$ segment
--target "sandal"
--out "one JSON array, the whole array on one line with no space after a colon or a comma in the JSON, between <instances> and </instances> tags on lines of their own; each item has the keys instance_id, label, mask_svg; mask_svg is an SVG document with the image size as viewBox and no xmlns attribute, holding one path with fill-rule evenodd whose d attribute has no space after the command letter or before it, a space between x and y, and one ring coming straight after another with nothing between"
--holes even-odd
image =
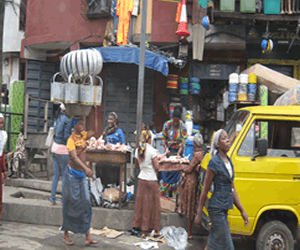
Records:
<instances>
[{"instance_id":1,"label":"sandal","mask_svg":"<svg viewBox=\"0 0 300 250\"><path fill-rule=\"evenodd\" d=\"M97 244L98 242L95 240L89 240L91 241L86 240L85 243L87 245L93 244Z\"/></svg>"},{"instance_id":2,"label":"sandal","mask_svg":"<svg viewBox=\"0 0 300 250\"><path fill-rule=\"evenodd\" d=\"M63 239L64 243L68 245L72 245L75 243L73 242L69 239Z\"/></svg>"}]
</instances>

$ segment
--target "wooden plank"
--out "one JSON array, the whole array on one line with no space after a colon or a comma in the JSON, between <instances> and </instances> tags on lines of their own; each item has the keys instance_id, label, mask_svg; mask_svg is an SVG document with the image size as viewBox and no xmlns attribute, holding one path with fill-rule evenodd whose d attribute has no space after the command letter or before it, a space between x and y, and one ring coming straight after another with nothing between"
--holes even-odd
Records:
<instances>
[{"instance_id":1,"label":"wooden plank","mask_svg":"<svg viewBox=\"0 0 300 250\"><path fill-rule=\"evenodd\" d=\"M90 151L86 151L86 160L88 161L105 163L112 164L122 164L126 163L126 153L124 153L117 151L111 151L93 150L88 150Z\"/></svg>"}]
</instances>

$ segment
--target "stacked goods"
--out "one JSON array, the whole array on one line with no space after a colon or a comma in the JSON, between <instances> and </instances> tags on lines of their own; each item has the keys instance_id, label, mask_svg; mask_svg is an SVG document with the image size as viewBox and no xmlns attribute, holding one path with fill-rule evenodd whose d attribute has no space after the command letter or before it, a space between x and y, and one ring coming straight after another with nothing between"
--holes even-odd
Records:
<instances>
[{"instance_id":1,"label":"stacked goods","mask_svg":"<svg viewBox=\"0 0 300 250\"><path fill-rule=\"evenodd\" d=\"M188 83L189 79L187 78L181 78L180 81L179 90L180 88L180 94L183 95L188 95L188 89L189 85Z\"/></svg>"},{"instance_id":2,"label":"stacked goods","mask_svg":"<svg viewBox=\"0 0 300 250\"><path fill-rule=\"evenodd\" d=\"M129 151L128 146L127 146L124 144L118 144L120 143L115 144L107 143L107 145L105 145L105 141L104 141L101 136L98 140L94 137L92 137L88 140L87 141L87 150L98 150L115 151L119 151L124 153L128 151Z\"/></svg>"},{"instance_id":3,"label":"stacked goods","mask_svg":"<svg viewBox=\"0 0 300 250\"><path fill-rule=\"evenodd\" d=\"M51 101L55 103L63 102L67 104L79 104L89 106L97 105L97 106L101 105L103 82L101 78L97 76L101 71L103 64L103 60L100 52L95 49L87 49L81 50L72 51L63 56L60 65L60 72L56 73L53 77L51 85ZM99 80L99 86L94 86L93 83L97 77ZM63 82L56 81L58 75L61 75Z\"/></svg>"},{"instance_id":4,"label":"stacked goods","mask_svg":"<svg viewBox=\"0 0 300 250\"><path fill-rule=\"evenodd\" d=\"M233 73L229 75L229 85L228 100L229 102L233 102L237 100L238 88L238 82L239 82L238 78L238 74L237 73Z\"/></svg>"},{"instance_id":5,"label":"stacked goods","mask_svg":"<svg viewBox=\"0 0 300 250\"><path fill-rule=\"evenodd\" d=\"M200 94L200 88L201 90L200 83L200 79L196 77L192 77L191 79L190 77L190 90L189 90L191 95L196 95Z\"/></svg>"},{"instance_id":6,"label":"stacked goods","mask_svg":"<svg viewBox=\"0 0 300 250\"><path fill-rule=\"evenodd\" d=\"M255 101L256 94L257 82L257 76L255 74L251 73L249 75L248 83L249 81L248 88L248 101Z\"/></svg>"},{"instance_id":7,"label":"stacked goods","mask_svg":"<svg viewBox=\"0 0 300 250\"><path fill-rule=\"evenodd\" d=\"M240 74L239 76L239 80L238 97L238 101L247 101L248 84L248 74Z\"/></svg>"},{"instance_id":8,"label":"stacked goods","mask_svg":"<svg viewBox=\"0 0 300 250\"><path fill-rule=\"evenodd\" d=\"M169 74L167 80L167 88L169 92L169 94L173 95L177 93L178 87L178 77L179 79L178 75L173 74Z\"/></svg>"}]
</instances>

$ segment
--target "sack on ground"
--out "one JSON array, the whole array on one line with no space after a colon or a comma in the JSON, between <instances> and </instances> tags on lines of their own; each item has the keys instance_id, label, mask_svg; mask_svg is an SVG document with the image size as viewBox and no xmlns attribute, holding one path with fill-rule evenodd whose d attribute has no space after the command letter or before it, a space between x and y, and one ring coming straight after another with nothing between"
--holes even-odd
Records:
<instances>
[{"instance_id":1,"label":"sack on ground","mask_svg":"<svg viewBox=\"0 0 300 250\"><path fill-rule=\"evenodd\" d=\"M117 202L119 199L119 190L114 189L112 188L108 188L110 189L105 189L104 193L103 194L103 199L108 200L110 202Z\"/></svg>"},{"instance_id":2,"label":"sack on ground","mask_svg":"<svg viewBox=\"0 0 300 250\"><path fill-rule=\"evenodd\" d=\"M55 132L55 127L50 127L48 133L45 144L47 147L51 147L52 145Z\"/></svg>"}]
</instances>

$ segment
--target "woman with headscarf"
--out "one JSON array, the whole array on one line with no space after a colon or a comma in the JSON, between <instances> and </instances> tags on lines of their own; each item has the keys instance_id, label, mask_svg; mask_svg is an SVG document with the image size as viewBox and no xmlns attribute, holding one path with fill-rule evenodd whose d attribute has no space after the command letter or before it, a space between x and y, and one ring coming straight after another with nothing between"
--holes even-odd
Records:
<instances>
[{"instance_id":1,"label":"woman with headscarf","mask_svg":"<svg viewBox=\"0 0 300 250\"><path fill-rule=\"evenodd\" d=\"M7 135L6 131L2 130L4 125L5 120L3 115L4 114L0 113L0 174L1 172L0 181L0 224L1 226L2 212L2 191L3 185L2 183L7 180L7 173L5 161L5 156L4 149L7 139Z\"/></svg>"},{"instance_id":2,"label":"woman with headscarf","mask_svg":"<svg viewBox=\"0 0 300 250\"><path fill-rule=\"evenodd\" d=\"M176 157L181 157L185 147L185 143L187 136L187 130L185 124L181 120L181 114L180 109L176 108L175 109L173 114L173 118L165 123L163 128L162 135L162 139L164 144L165 150L167 156L174 154L178 156ZM178 195L178 191L177 187L179 186L180 182L180 171L169 171L167 172L161 172L160 193L164 196L174 195Z\"/></svg>"},{"instance_id":3,"label":"woman with headscarf","mask_svg":"<svg viewBox=\"0 0 300 250\"><path fill-rule=\"evenodd\" d=\"M125 140L124 135L122 130L119 126L118 116L115 112L111 112L108 117L107 126L104 130L103 135L103 140L105 140L105 146L109 143L114 145L118 143L121 144L125 144ZM96 168L96 176L101 178L101 181L104 187L107 187L108 184L116 183L118 186L119 182L120 170L119 166L114 166L100 165L100 163L97 163Z\"/></svg>"},{"instance_id":4,"label":"woman with headscarf","mask_svg":"<svg viewBox=\"0 0 300 250\"><path fill-rule=\"evenodd\" d=\"M203 153L202 149L203 145L203 139L201 133L194 134L193 145L194 149L192 158L188 166L189 167L184 168L182 174L183 179L179 187L180 197L180 202L178 212L186 215L188 224L188 238L192 240L192 223L195 217L196 211L197 198L198 184L198 177L200 168L200 164L203 158Z\"/></svg>"},{"instance_id":5,"label":"woman with headscarf","mask_svg":"<svg viewBox=\"0 0 300 250\"><path fill-rule=\"evenodd\" d=\"M159 167L158 158L157 160L158 151L146 142L149 140L149 134L144 130L143 130L139 141L139 145L135 152L135 165L137 169L140 169L137 194L135 202L134 212L132 222L132 227L137 228L141 228L142 232L142 237L146 237L147 230L155 230L155 237L160 235L159 227L160 219L160 198L158 188L157 178L156 171Z\"/></svg>"},{"instance_id":6,"label":"woman with headscarf","mask_svg":"<svg viewBox=\"0 0 300 250\"><path fill-rule=\"evenodd\" d=\"M51 152L53 163L53 167L54 173L52 181L52 185L50 203L52 205L56 205L56 191L59 179L59 177L63 175L65 168L68 166L69 154L68 150L66 146L68 138L72 133L70 122L65 106L62 102L59 107L58 113L56 118L54 122L55 129L54 130L54 134L53 143L51 148Z\"/></svg>"},{"instance_id":7,"label":"woman with headscarf","mask_svg":"<svg viewBox=\"0 0 300 250\"><path fill-rule=\"evenodd\" d=\"M234 248L227 217L229 209L233 209L233 204L237 207L240 212L246 227L249 222L248 217L244 209L239 200L237 192L234 185L234 168L231 160L227 155L228 150L229 152L230 144L226 130L220 129L214 134L211 149L211 159L209 162L204 185L203 191L201 192L199 205L197 215L195 219L195 225L200 226L202 220L201 216L203 207L206 200L208 192L213 181L214 184L214 188L208 207L208 211L211 222L211 228L209 234L208 241L205 250L216 250L220 249L225 250L233 250Z\"/></svg>"},{"instance_id":8,"label":"woman with headscarf","mask_svg":"<svg viewBox=\"0 0 300 250\"><path fill-rule=\"evenodd\" d=\"M86 175L92 178L93 174L92 170L86 165L86 140L93 136L94 132L92 131L84 131L84 123L82 118L73 118L70 124L74 131L67 141L67 147L70 157L69 156L68 166L65 170L63 178L63 221L62 230L65 231L64 236L64 242L69 245L73 245L73 243L69 237L68 231L71 231L76 234L78 233L87 235L85 241L86 245L98 243L96 241L92 240L89 229L92 216L92 209L90 199L89 191L86 179Z\"/></svg>"}]
</instances>

